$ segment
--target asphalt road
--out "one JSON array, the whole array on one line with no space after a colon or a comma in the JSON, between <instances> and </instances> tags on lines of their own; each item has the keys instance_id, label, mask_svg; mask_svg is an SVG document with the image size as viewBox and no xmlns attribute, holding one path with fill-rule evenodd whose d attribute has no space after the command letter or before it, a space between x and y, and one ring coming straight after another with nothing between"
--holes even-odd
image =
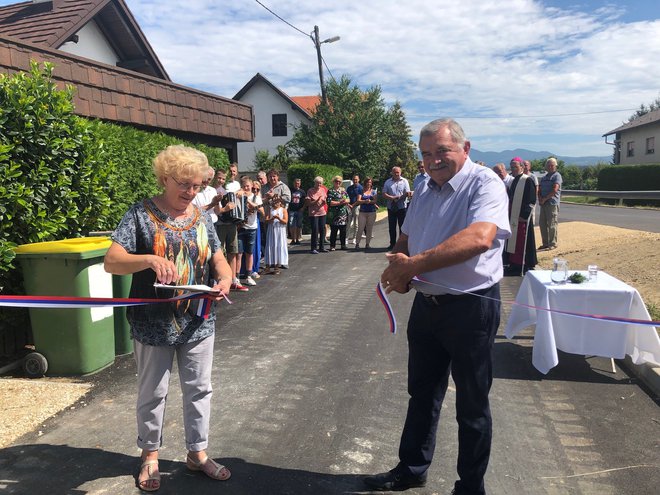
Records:
<instances>
[{"instance_id":1,"label":"asphalt road","mask_svg":"<svg viewBox=\"0 0 660 495\"><path fill-rule=\"evenodd\" d=\"M660 233L660 209L621 208L617 207L597 206L570 204L568 203L562 203L560 209L559 222L580 221L597 224L650 232Z\"/></svg>"},{"instance_id":2,"label":"asphalt road","mask_svg":"<svg viewBox=\"0 0 660 495\"><path fill-rule=\"evenodd\" d=\"M396 336L388 333L387 320L373 289L385 264L384 249L372 253L339 251L311 256L306 243L290 252L290 269L277 276L263 277L251 292L233 295L234 304L221 306L215 353L213 412L209 453L233 471L231 480L218 483L185 469L181 403L177 376L173 376L160 464L163 480L159 494L345 494L366 493L361 476L393 468L407 402L405 325L412 295L391 298L401 330ZM500 335L495 344L495 380L491 394L495 434L487 482L488 494L573 495L655 495L660 485L660 413L657 403L623 372L610 373L608 359L560 354L560 364L544 377L531 366L532 330L511 341ZM137 494L134 478L139 464L135 438L135 368L131 356L123 356L109 368L91 378L97 385L86 401L48 421L43 427L0 452L0 491L9 494L43 493L58 494ZM453 486L457 451L453 386L448 393L439 431L437 451L427 487L408 491L415 494L448 494ZM505 278L502 291L504 301L514 300L520 278ZM372 246L386 246L386 224L379 222Z\"/></svg>"}]
</instances>

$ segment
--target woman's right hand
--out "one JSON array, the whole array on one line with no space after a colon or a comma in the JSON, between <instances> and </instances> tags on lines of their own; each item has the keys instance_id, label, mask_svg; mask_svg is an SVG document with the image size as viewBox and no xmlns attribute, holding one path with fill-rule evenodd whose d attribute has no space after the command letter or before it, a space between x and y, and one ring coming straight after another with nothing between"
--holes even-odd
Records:
<instances>
[{"instance_id":1,"label":"woman's right hand","mask_svg":"<svg viewBox=\"0 0 660 495\"><path fill-rule=\"evenodd\" d=\"M163 284L170 284L178 281L179 277L175 264L169 260L160 256L152 255L149 261L150 267L156 274L157 281Z\"/></svg>"}]
</instances>

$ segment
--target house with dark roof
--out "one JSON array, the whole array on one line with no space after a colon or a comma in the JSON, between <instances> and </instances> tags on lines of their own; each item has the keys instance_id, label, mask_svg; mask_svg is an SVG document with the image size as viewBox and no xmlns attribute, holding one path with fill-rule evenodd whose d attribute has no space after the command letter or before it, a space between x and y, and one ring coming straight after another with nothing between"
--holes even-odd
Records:
<instances>
[{"instance_id":1,"label":"house with dark roof","mask_svg":"<svg viewBox=\"0 0 660 495\"><path fill-rule=\"evenodd\" d=\"M657 142L660 146L660 108L645 114L604 134L606 143L614 146L613 162L616 164L637 164L660 163L660 148L656 154L655 143ZM612 142L608 141L608 136L615 136Z\"/></svg>"},{"instance_id":2,"label":"house with dark roof","mask_svg":"<svg viewBox=\"0 0 660 495\"><path fill-rule=\"evenodd\" d=\"M9 74L30 69L30 60L54 64L54 80L61 85L73 85L76 90L74 97L75 112L79 115L137 127L152 131L161 131L194 142L198 142L227 149L231 160L236 160L238 142L253 140L253 122L252 107L248 104L173 83L123 0L34 0L0 7L0 72Z\"/></svg>"},{"instance_id":3,"label":"house with dark roof","mask_svg":"<svg viewBox=\"0 0 660 495\"><path fill-rule=\"evenodd\" d=\"M277 154L277 146L286 144L293 136L294 128L302 123L310 124L314 112L320 101L320 96L289 96L261 74L257 73L234 97L234 99L251 105L254 113L255 130L254 141L249 143L238 143L238 158L239 170L247 170L253 168L256 152L263 150L267 151L272 155Z\"/></svg>"}]
</instances>

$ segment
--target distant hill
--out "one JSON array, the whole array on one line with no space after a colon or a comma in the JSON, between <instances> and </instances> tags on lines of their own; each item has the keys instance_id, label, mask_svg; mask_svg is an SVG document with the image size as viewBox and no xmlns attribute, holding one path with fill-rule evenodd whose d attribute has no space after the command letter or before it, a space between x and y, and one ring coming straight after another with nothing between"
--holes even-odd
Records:
<instances>
[{"instance_id":1,"label":"distant hill","mask_svg":"<svg viewBox=\"0 0 660 495\"><path fill-rule=\"evenodd\" d=\"M600 162L606 163L610 163L612 156L591 156L573 157L556 155L547 151L533 151L524 149L506 150L499 152L483 152L473 148L470 151L470 158L474 161L484 161L488 166L492 166L497 163L501 162L508 165L511 159L517 156L524 159L533 160L543 159L550 156L554 156L559 160L563 160L566 165L587 166L594 165Z\"/></svg>"}]
</instances>

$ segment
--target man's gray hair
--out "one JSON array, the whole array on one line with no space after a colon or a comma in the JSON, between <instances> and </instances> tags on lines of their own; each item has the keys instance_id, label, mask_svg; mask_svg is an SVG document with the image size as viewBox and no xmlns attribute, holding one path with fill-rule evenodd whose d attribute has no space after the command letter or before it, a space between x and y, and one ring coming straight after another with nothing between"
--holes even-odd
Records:
<instances>
[{"instance_id":1,"label":"man's gray hair","mask_svg":"<svg viewBox=\"0 0 660 495\"><path fill-rule=\"evenodd\" d=\"M442 119L437 119L425 125L420 132L420 142L423 137L431 135L434 135L444 128L448 128L452 139L456 144L462 147L468 139L466 137L464 131L458 122L451 118L440 118Z\"/></svg>"}]
</instances>

